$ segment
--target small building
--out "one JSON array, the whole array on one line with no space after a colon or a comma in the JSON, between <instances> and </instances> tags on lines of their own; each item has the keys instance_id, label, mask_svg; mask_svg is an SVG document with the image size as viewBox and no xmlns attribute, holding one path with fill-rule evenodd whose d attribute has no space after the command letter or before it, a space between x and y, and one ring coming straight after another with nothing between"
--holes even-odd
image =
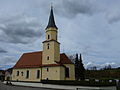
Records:
<instances>
[{"instance_id":1,"label":"small building","mask_svg":"<svg viewBox=\"0 0 120 90\"><path fill-rule=\"evenodd\" d=\"M45 30L46 35L46 39L47 40L43 41L43 51L34 52L24 53L18 61L13 68L12 79L14 81L27 81L40 82L42 80L75 80L75 74L74 65L71 61L67 56L65 53L60 53L60 44L57 39L58 37L58 29L55 23L53 11L53 8L51 7L50 15L49 17L49 21L47 26Z\"/></svg>"},{"instance_id":2,"label":"small building","mask_svg":"<svg viewBox=\"0 0 120 90\"><path fill-rule=\"evenodd\" d=\"M12 72L13 68L9 68L5 70L5 80L11 80L12 78Z\"/></svg>"}]
</instances>

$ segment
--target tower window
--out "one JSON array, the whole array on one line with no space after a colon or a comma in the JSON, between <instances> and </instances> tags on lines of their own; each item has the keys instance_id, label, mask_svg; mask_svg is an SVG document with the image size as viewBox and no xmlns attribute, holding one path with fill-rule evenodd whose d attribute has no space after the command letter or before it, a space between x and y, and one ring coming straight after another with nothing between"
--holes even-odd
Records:
<instances>
[{"instance_id":1,"label":"tower window","mask_svg":"<svg viewBox=\"0 0 120 90\"><path fill-rule=\"evenodd\" d=\"M47 73L49 70L49 68L47 68Z\"/></svg>"},{"instance_id":2,"label":"tower window","mask_svg":"<svg viewBox=\"0 0 120 90\"><path fill-rule=\"evenodd\" d=\"M50 47L49 42L47 45L47 49L51 48Z\"/></svg>"},{"instance_id":3,"label":"tower window","mask_svg":"<svg viewBox=\"0 0 120 90\"><path fill-rule=\"evenodd\" d=\"M29 78L29 71L27 70L26 74L26 78Z\"/></svg>"},{"instance_id":4,"label":"tower window","mask_svg":"<svg viewBox=\"0 0 120 90\"><path fill-rule=\"evenodd\" d=\"M19 76L19 71L17 71L17 76Z\"/></svg>"},{"instance_id":5,"label":"tower window","mask_svg":"<svg viewBox=\"0 0 120 90\"><path fill-rule=\"evenodd\" d=\"M40 76L40 70L37 70L37 78L41 77Z\"/></svg>"},{"instance_id":6,"label":"tower window","mask_svg":"<svg viewBox=\"0 0 120 90\"><path fill-rule=\"evenodd\" d=\"M49 56L47 56L47 60L49 60Z\"/></svg>"},{"instance_id":7,"label":"tower window","mask_svg":"<svg viewBox=\"0 0 120 90\"><path fill-rule=\"evenodd\" d=\"M50 39L50 35L48 35L48 39Z\"/></svg>"}]
</instances>

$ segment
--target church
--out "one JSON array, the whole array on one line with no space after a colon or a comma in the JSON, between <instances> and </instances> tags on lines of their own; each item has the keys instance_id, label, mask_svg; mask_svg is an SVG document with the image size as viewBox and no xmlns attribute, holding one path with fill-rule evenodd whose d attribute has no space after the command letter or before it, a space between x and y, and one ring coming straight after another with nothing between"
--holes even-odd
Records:
<instances>
[{"instance_id":1,"label":"church","mask_svg":"<svg viewBox=\"0 0 120 90\"><path fill-rule=\"evenodd\" d=\"M49 19L47 27L45 29L45 33L46 37L45 41L41 42L43 43L43 51L32 52L24 53L20 58L16 64L14 65L12 75L12 80L15 81L23 81L40 82L42 80L75 80L75 70L74 65L71 61L67 56L65 53L60 53L60 44L57 39L58 39L58 29L55 23L53 9L53 7L51 7Z\"/></svg>"}]
</instances>

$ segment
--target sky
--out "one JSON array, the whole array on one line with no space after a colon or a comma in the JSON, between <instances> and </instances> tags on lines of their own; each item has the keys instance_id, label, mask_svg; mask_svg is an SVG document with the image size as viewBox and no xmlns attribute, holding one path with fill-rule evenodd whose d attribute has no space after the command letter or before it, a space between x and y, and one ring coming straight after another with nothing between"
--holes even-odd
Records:
<instances>
[{"instance_id":1,"label":"sky","mask_svg":"<svg viewBox=\"0 0 120 90\"><path fill-rule=\"evenodd\" d=\"M77 53L81 53L83 58L83 62L86 67L91 66L102 66L111 64L114 67L119 67L120 65L120 8L120 0L0 0L0 58L0 68L5 68L10 66L14 66L17 61L18 61L22 54L27 52L42 51L42 43L45 39L45 29L48 23L49 13L50 15L50 10L51 2L53 5L55 20L56 24L58 28L58 39L61 44L60 45L60 49L61 53L65 52L68 56L73 55Z\"/></svg>"}]
</instances>

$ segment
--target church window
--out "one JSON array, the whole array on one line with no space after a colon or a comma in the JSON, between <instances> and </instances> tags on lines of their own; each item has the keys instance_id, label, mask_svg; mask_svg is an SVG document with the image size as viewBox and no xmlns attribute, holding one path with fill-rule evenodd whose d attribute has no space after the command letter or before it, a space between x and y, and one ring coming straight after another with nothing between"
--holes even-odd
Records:
<instances>
[{"instance_id":1,"label":"church window","mask_svg":"<svg viewBox=\"0 0 120 90\"><path fill-rule=\"evenodd\" d=\"M46 80L49 80L47 77Z\"/></svg>"},{"instance_id":2,"label":"church window","mask_svg":"<svg viewBox=\"0 0 120 90\"><path fill-rule=\"evenodd\" d=\"M47 49L51 48L50 47L49 42L47 45Z\"/></svg>"},{"instance_id":3,"label":"church window","mask_svg":"<svg viewBox=\"0 0 120 90\"><path fill-rule=\"evenodd\" d=\"M47 73L49 71L48 67L47 69Z\"/></svg>"},{"instance_id":4,"label":"church window","mask_svg":"<svg viewBox=\"0 0 120 90\"><path fill-rule=\"evenodd\" d=\"M27 70L26 74L26 78L29 78L29 71Z\"/></svg>"},{"instance_id":5,"label":"church window","mask_svg":"<svg viewBox=\"0 0 120 90\"><path fill-rule=\"evenodd\" d=\"M19 71L17 71L17 76L19 76Z\"/></svg>"},{"instance_id":6,"label":"church window","mask_svg":"<svg viewBox=\"0 0 120 90\"><path fill-rule=\"evenodd\" d=\"M65 77L69 78L69 68L67 66L65 69Z\"/></svg>"},{"instance_id":7,"label":"church window","mask_svg":"<svg viewBox=\"0 0 120 90\"><path fill-rule=\"evenodd\" d=\"M23 72L21 72L22 77L23 76Z\"/></svg>"},{"instance_id":8,"label":"church window","mask_svg":"<svg viewBox=\"0 0 120 90\"><path fill-rule=\"evenodd\" d=\"M40 70L37 70L37 78L41 77L40 76Z\"/></svg>"},{"instance_id":9,"label":"church window","mask_svg":"<svg viewBox=\"0 0 120 90\"><path fill-rule=\"evenodd\" d=\"M48 39L50 39L50 35L48 35Z\"/></svg>"},{"instance_id":10,"label":"church window","mask_svg":"<svg viewBox=\"0 0 120 90\"><path fill-rule=\"evenodd\" d=\"M47 60L49 60L49 56L47 56Z\"/></svg>"}]
</instances>

